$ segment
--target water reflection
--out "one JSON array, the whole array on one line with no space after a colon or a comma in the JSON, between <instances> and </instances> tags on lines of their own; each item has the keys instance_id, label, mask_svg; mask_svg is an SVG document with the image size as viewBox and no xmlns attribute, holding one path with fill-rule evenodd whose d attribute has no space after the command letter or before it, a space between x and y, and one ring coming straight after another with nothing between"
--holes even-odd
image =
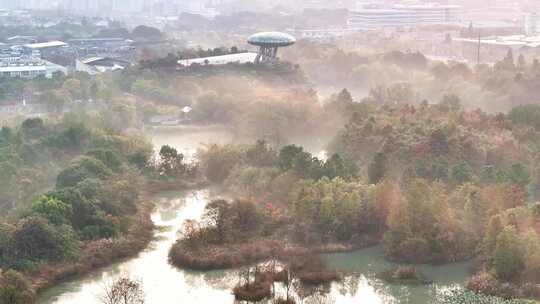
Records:
<instances>
[{"instance_id":1,"label":"water reflection","mask_svg":"<svg viewBox=\"0 0 540 304\"><path fill-rule=\"evenodd\" d=\"M210 189L200 191L163 193L155 198L157 207L152 217L155 224L159 226L149 247L136 257L93 272L82 277L60 284L40 295L38 304L97 304L105 284L114 278L126 274L142 281L146 297L146 304L174 304L185 303L208 304L220 304L235 303L231 290L238 281L239 271L224 271L196 272L179 270L168 264L167 258L169 249L177 238L177 234L186 220L200 218L207 203L217 196ZM376 273L388 269L394 265L382 259L382 249L377 247L355 252L327 255L326 258L331 266L352 274L341 282L317 288L303 289L298 285L291 295L300 303L376 304L427 303L433 298L438 290L464 282L467 276L467 264L461 264L437 267L424 266L420 268L429 278L437 283L430 286L405 287L386 284L375 278ZM233 137L222 130L191 132L180 130L175 133L159 131L153 134L153 141L156 148L167 143L186 155L186 159L191 159L200 143L208 142L229 143ZM277 285L275 293L279 296L286 297L285 287Z\"/></svg>"},{"instance_id":2,"label":"water reflection","mask_svg":"<svg viewBox=\"0 0 540 304\"><path fill-rule=\"evenodd\" d=\"M147 303L181 303L190 298L190 302L215 303L215 299L221 299L221 303L232 302L232 296L229 290L231 284L221 284L232 280L226 280L226 273L215 276L221 280L209 280L213 277L210 272L203 275L180 271L168 264L167 259L168 251L176 239L179 231L186 220L200 218L210 197L210 192L206 190L183 194L170 194L157 198L158 201L167 200L166 204L159 203L156 211L152 217L155 224L167 228L157 230L156 238L147 249L134 258L92 273L77 280L67 282L49 290L41 296L38 303L47 304L51 303L62 304L66 303L95 304L103 290L103 284L123 274L127 274L142 281L146 297ZM220 286L215 287L217 281Z\"/></svg>"},{"instance_id":3,"label":"water reflection","mask_svg":"<svg viewBox=\"0 0 540 304\"><path fill-rule=\"evenodd\" d=\"M435 283L425 286L421 285L415 286L408 286L389 284L376 278L377 273L393 268L397 265L384 259L384 255L382 247L378 246L350 253L343 253L327 255L326 259L331 266L343 271L357 273L357 278L352 277L342 283L345 285L351 285L350 288L344 288L352 291L357 289L356 293L350 292L345 296L346 298L361 299L371 299L365 303L398 303L402 304L409 303L428 303L435 299L440 292L445 289L460 286L465 282L468 276L469 263L458 263L440 266L421 265L417 268ZM355 287L350 281L357 281L359 286ZM341 303L351 303L346 301L337 299L336 302Z\"/></svg>"},{"instance_id":4,"label":"water reflection","mask_svg":"<svg viewBox=\"0 0 540 304\"><path fill-rule=\"evenodd\" d=\"M166 193L156 198L158 207L152 217L154 222L161 228L157 230L155 239L148 248L133 259L121 262L78 279L61 284L41 295L38 303L43 304L96 304L105 284L116 277L127 274L142 281L146 297L147 303L171 304L184 303L210 304L217 303L234 303L231 290L238 281L239 271L220 271L200 272L178 270L167 263L168 251L176 239L178 232L186 220L200 218L207 203L214 197L210 190L184 193ZM327 255L326 258L331 266L353 273L340 282L316 288L309 288L295 284L291 295L299 303L354 303L377 304L410 303L428 303L438 288L450 286L455 283L462 283L466 277L466 264L436 267L424 266L420 267L423 272L438 283L430 286L415 286L409 287L389 285L375 278L375 274L393 265L382 258L381 248L375 247L355 252ZM286 297L285 286L276 285L276 295Z\"/></svg>"}]
</instances>

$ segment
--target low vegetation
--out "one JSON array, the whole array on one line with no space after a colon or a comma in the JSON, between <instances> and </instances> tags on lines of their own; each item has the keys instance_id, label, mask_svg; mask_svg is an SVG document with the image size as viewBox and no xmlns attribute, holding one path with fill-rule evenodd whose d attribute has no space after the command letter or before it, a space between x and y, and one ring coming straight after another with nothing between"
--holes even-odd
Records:
<instances>
[{"instance_id":1,"label":"low vegetation","mask_svg":"<svg viewBox=\"0 0 540 304\"><path fill-rule=\"evenodd\" d=\"M68 114L61 120L28 119L16 127L4 127L1 132L0 166L4 166L2 186L11 186L13 196L2 196L2 208L7 211L2 216L0 227L0 295L10 300L4 303L32 303L36 291L74 275L84 273L122 258L128 257L145 248L152 238L153 224L149 216L153 207L148 195L153 190L148 186L150 181L154 183L196 179L190 168L183 163L183 157L170 147L162 148L160 161L152 159L152 148L144 139L93 124L97 117L89 115ZM50 181L56 173L55 181Z\"/></svg>"},{"instance_id":2,"label":"low vegetation","mask_svg":"<svg viewBox=\"0 0 540 304\"><path fill-rule=\"evenodd\" d=\"M277 261L274 259L254 267L249 267L240 273L240 278L238 284L232 289L236 300L257 302L267 299L279 303L296 303L295 298L301 293L320 286L329 286L330 283L342 280L340 275L335 271L327 268L326 263L319 257L311 253L295 254L284 259L282 265L277 266ZM279 297L276 291L277 287L281 287L285 294L281 291Z\"/></svg>"},{"instance_id":3,"label":"low vegetation","mask_svg":"<svg viewBox=\"0 0 540 304\"><path fill-rule=\"evenodd\" d=\"M532 302L513 299L507 299L489 296L475 293L470 291L460 290L451 290L443 293L434 303L437 304L459 304L463 303L486 304L527 304Z\"/></svg>"}]
</instances>

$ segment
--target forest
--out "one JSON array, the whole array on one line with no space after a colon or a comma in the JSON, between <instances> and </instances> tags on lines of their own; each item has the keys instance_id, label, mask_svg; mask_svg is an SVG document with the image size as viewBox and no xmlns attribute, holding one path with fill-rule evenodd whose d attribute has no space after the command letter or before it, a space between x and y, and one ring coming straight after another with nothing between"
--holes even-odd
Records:
<instances>
[{"instance_id":1,"label":"forest","mask_svg":"<svg viewBox=\"0 0 540 304\"><path fill-rule=\"evenodd\" d=\"M539 242L537 224L538 181L536 159L538 135L537 120L538 105L528 104L514 106L506 113L481 110L482 103L456 91L442 95L434 103L419 97L411 83L396 83L388 87L375 86L361 103L356 102L347 88L326 98L320 107L329 117L345 122L329 141L327 159L320 159L298 146L260 141L254 144L210 145L199 153L200 170L211 181L221 183L230 194L240 199L227 206L237 210L222 210L217 201L209 207L202 222L190 223L185 236L171 250L170 257L173 264L197 269L219 268L248 263L277 255L285 257L301 247L320 252L329 252L382 244L387 258L396 262L440 264L470 260L474 261L474 274L466 287L475 292L507 298L538 298L537 254ZM529 65L520 57L515 65L511 53L493 67L486 67L482 74L460 64L433 64L420 54L393 53L377 58L429 71L437 83L453 84L466 74L474 85L482 86L481 94L495 94L505 97L490 101L496 109L500 102L506 107L518 100L533 98L537 61ZM262 226L249 226L249 219L261 218ZM215 256L201 256L200 252L216 252ZM330 63L330 71L340 65ZM226 217L240 221L228 223ZM507 85L518 87L511 91Z\"/></svg>"},{"instance_id":2,"label":"forest","mask_svg":"<svg viewBox=\"0 0 540 304\"><path fill-rule=\"evenodd\" d=\"M461 98L464 107L469 110L480 108L491 113L510 111L517 104L535 103L537 99L540 63L537 58L526 58L522 55L514 55L510 49L505 57L494 64L484 64L474 65L450 60L446 62L430 60L423 54L415 51L393 50L388 46L375 47L371 45L350 50L331 44L320 45L315 42L301 41L293 48L285 49L283 57L300 65L309 79L318 86L319 91L331 91L336 88L347 88L355 94L368 95L367 99L378 102L419 103L425 100L431 103L437 103L446 95L456 95Z\"/></svg>"},{"instance_id":3,"label":"forest","mask_svg":"<svg viewBox=\"0 0 540 304\"><path fill-rule=\"evenodd\" d=\"M529 120L520 106L507 114L488 114L481 111L464 111L455 103L453 109L444 102L435 105L388 107L383 107L352 114L349 122L338 134L329 147L337 152L323 161L293 144L276 150L263 141L250 145L212 145L199 153L200 170L211 181L221 183L234 196L242 198L230 204L218 200L209 205L202 222L190 222L186 229L186 236L173 247L170 257L173 264L198 269L230 267L271 257L291 254L295 247L321 252L347 250L383 243L386 258L403 263L427 263L440 264L474 259L475 274L467 286L476 292L504 297L537 298L536 284L539 277L537 257L540 240L538 236L537 171L535 164L535 120ZM522 132L527 132L529 137L521 137ZM217 253L213 258L208 252ZM349 107L358 106L350 102Z\"/></svg>"},{"instance_id":4,"label":"forest","mask_svg":"<svg viewBox=\"0 0 540 304\"><path fill-rule=\"evenodd\" d=\"M174 148L163 146L159 152L159 160L154 156L153 148L145 138L114 129L110 114L98 112L75 112L51 119L31 118L13 126L4 126L1 131L1 157L2 210L0 232L1 303L32 303L38 291L71 276L84 273L122 258L128 257L145 248L151 240L154 226L150 218L153 204L149 197L150 193L172 186L179 188L185 187L184 182L197 180L192 167L184 163L183 158Z\"/></svg>"},{"instance_id":5,"label":"forest","mask_svg":"<svg viewBox=\"0 0 540 304\"><path fill-rule=\"evenodd\" d=\"M164 57L145 60L125 70L91 77L81 73L38 80L1 79L0 102L5 105L22 96L48 110L47 117L22 118L17 116L4 119L0 137L0 205L2 209L0 232L0 299L7 303L32 303L38 291L75 274L81 274L143 250L151 241L155 228L149 216L155 206L150 195L163 190L196 188L205 185L219 186L227 198L214 200L206 206L201 219L187 221L177 242L170 249L168 259L176 267L199 270L228 269L271 260L285 265L286 279L273 274L246 275L245 284L234 289L235 296L248 297L252 286L266 298L269 285L281 281L289 282L292 274L301 281L316 284L337 281L341 275L315 258L314 254L350 251L375 245L383 246L385 259L404 265L437 264L472 261L472 271L464 297L496 296L505 299L540 299L540 264L540 191L540 170L538 166L540 105L535 103L540 71L538 60L509 55L493 66L471 67L461 63L432 62L418 52L349 52L325 45L301 44L283 55L289 61L269 66L230 64L222 67L202 66L179 69L169 67L176 59L242 52L238 48L182 51ZM153 147L144 133L156 117L173 115L188 126L217 126L234 134L234 141L228 144L204 143L191 164L173 146ZM182 109L188 105L192 110L185 118Z\"/></svg>"}]
</instances>

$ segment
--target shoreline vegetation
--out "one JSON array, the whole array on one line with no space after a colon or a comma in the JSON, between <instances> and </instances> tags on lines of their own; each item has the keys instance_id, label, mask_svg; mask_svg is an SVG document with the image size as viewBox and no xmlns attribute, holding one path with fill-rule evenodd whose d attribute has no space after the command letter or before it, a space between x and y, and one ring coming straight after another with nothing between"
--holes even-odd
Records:
<instances>
[{"instance_id":1,"label":"shoreline vegetation","mask_svg":"<svg viewBox=\"0 0 540 304\"><path fill-rule=\"evenodd\" d=\"M83 275L88 273L110 265L127 258L135 256L145 249L151 242L156 228L150 218L155 206L151 201L151 196L163 191L198 189L205 186L206 182L186 183L177 183L173 181L161 181L151 180L148 184L146 197L140 205L138 212L133 216L134 221L130 226L128 233L117 238L105 239L101 239L84 244L80 252L80 258L74 261L48 263L40 265L37 270L29 272L22 272L28 283L28 300L32 300L42 292L56 284L63 282L77 276ZM0 282L3 282L2 272L0 272Z\"/></svg>"},{"instance_id":2,"label":"shoreline vegetation","mask_svg":"<svg viewBox=\"0 0 540 304\"><path fill-rule=\"evenodd\" d=\"M30 276L31 285L35 291L36 295L55 284L62 282L70 278L88 273L95 270L112 264L123 259L134 256L146 248L151 241L155 227L150 218L153 208L153 203L145 203L139 212L135 217L138 218L129 230L129 233L119 238L98 240L84 245L84 247L81 251L81 258L76 261L70 261L66 263L54 263L41 265L37 273L31 273Z\"/></svg>"},{"instance_id":3,"label":"shoreline vegetation","mask_svg":"<svg viewBox=\"0 0 540 304\"><path fill-rule=\"evenodd\" d=\"M160 191L199 188L207 184L197 173L197 169L184 161L184 156L168 145L160 148L158 157L154 156L153 148L145 139L117 129L100 125L116 117L104 117L102 113L86 114L66 114L60 119L45 120L38 118L29 119L14 127L3 127L0 132L0 146L13 154L1 155L24 170L40 176L31 170L43 170L35 160L29 161L25 157L37 157L56 168L54 177L56 184L43 194L38 188L27 201L17 202L11 216L5 216L0 226L0 302L14 304L34 304L38 293L66 279L92 271L138 254L151 242L155 228L150 217L154 207L151 196ZM11 171L17 183L17 170L5 171L8 161L0 161L4 180ZM23 182L35 182L40 180L29 178ZM22 147L26 154L16 154ZM9 211L9 205L1 207Z\"/></svg>"},{"instance_id":4,"label":"shoreline vegetation","mask_svg":"<svg viewBox=\"0 0 540 304\"><path fill-rule=\"evenodd\" d=\"M86 274L90 272L110 265L122 260L135 256L148 247L153 238L153 233L157 227L152 223L151 216L156 206L152 201L151 197L159 192L198 189L205 186L205 182L168 181L149 180L145 189L146 194L140 205L138 212L134 216L134 221L126 234L118 238L107 239L103 239L91 242L84 245L81 251L81 258L76 261L70 261L66 263L54 263L41 265L37 273L31 273L29 280L35 295L36 295L57 284L74 277Z\"/></svg>"},{"instance_id":5,"label":"shoreline vegetation","mask_svg":"<svg viewBox=\"0 0 540 304\"><path fill-rule=\"evenodd\" d=\"M286 57L298 59L299 65L286 63L273 66L233 65L219 67L201 66L178 71L170 68L177 58L155 58L114 73L106 73L95 78L82 74L33 80L3 79L10 97L31 95L49 110L51 119L34 118L0 129L0 206L8 211L0 226L0 298L12 303L32 303L34 286L47 285L44 281L102 264L105 260L137 251L147 240L149 225L145 186L154 191L207 183L222 185L233 200L212 200L200 221L187 221L183 234L170 251L170 261L177 266L208 269L246 265L270 259L286 262L287 280L248 272L235 291L242 299L268 297L268 286L279 280L291 283L290 273L296 273L296 279L308 283L339 279L320 262L296 267L297 260L316 261L306 251L344 250L373 243L382 243L386 259L406 264L439 264L473 259L477 267L466 288L476 292L506 298L540 298L540 133L540 106L534 104L516 105L516 101L537 100L540 69L540 61L519 57L517 65L512 52L492 66L479 65L474 69L462 63L429 61L422 53L388 52L366 55L304 42L283 52ZM137 135L145 121L163 122L186 121L193 124L220 124L229 127L234 136L256 144L208 145L197 154L197 164L185 164L183 155L169 146L162 146L157 157L149 142ZM370 92L359 103L347 89L322 99L311 84L313 80ZM319 158L292 143L296 137L328 142L328 157ZM412 269L394 269L385 274L395 280L418 276ZM42 282L32 283L32 274L43 272ZM75 100L100 100L88 106ZM188 118L181 109L192 108ZM495 109L510 110L504 113L491 113Z\"/></svg>"},{"instance_id":6,"label":"shoreline vegetation","mask_svg":"<svg viewBox=\"0 0 540 304\"><path fill-rule=\"evenodd\" d=\"M263 141L248 145L210 145L198 153L200 172L211 182L223 185L232 201L215 201L208 205L203 219L189 225L170 253L170 260L175 266L207 269L229 267L254 263L275 254L261 240L279 239L281 248L300 247L309 248L313 244L352 244L366 236L382 243L388 260L406 264L441 264L469 260L477 261L479 274L483 271L489 275L473 277L467 287L476 292L507 298L539 298L537 251L540 241L537 221L540 208L531 201L539 195L533 189L540 179L529 150L520 148L532 144L540 134L530 124L535 124L519 106L507 115L464 110L456 97L448 96L439 104L379 106L353 103L345 89L335 100L350 119L330 145L328 159L319 159L296 145L275 146ZM491 290L478 288L488 283ZM529 132L526 138L520 135L525 129ZM366 151L366 147L374 147L373 151Z\"/></svg>"},{"instance_id":7,"label":"shoreline vegetation","mask_svg":"<svg viewBox=\"0 0 540 304\"><path fill-rule=\"evenodd\" d=\"M189 243L183 240L179 240L174 244L169 253L169 260L171 264L179 268L202 271L215 270L222 270L246 266L272 259L276 259L283 262L293 257L298 257L305 256L309 254L323 254L349 252L370 247L380 243L376 240L368 240L363 244L328 244L316 246L308 246L297 244L287 244L281 241L268 239L266 240L253 240L248 242L236 244L229 244L217 246L215 245L204 246L199 248L192 248Z\"/></svg>"}]
</instances>

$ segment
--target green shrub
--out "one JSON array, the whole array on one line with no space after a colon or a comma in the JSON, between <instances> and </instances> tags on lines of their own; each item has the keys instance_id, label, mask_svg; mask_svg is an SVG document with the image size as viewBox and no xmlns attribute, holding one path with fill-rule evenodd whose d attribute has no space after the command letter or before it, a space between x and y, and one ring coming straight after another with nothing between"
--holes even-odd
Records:
<instances>
[{"instance_id":1,"label":"green shrub","mask_svg":"<svg viewBox=\"0 0 540 304\"><path fill-rule=\"evenodd\" d=\"M80 182L88 178L93 178L104 179L112 175L112 171L101 161L91 157L85 156L80 158L73 162L71 166L61 171L57 178L57 188L62 188L75 186Z\"/></svg>"},{"instance_id":2,"label":"green shrub","mask_svg":"<svg viewBox=\"0 0 540 304\"><path fill-rule=\"evenodd\" d=\"M35 297L32 291L30 283L25 279L23 275L17 272L12 270L8 270L3 274L0 273L0 304L28 304L33 302Z\"/></svg>"}]
</instances>

